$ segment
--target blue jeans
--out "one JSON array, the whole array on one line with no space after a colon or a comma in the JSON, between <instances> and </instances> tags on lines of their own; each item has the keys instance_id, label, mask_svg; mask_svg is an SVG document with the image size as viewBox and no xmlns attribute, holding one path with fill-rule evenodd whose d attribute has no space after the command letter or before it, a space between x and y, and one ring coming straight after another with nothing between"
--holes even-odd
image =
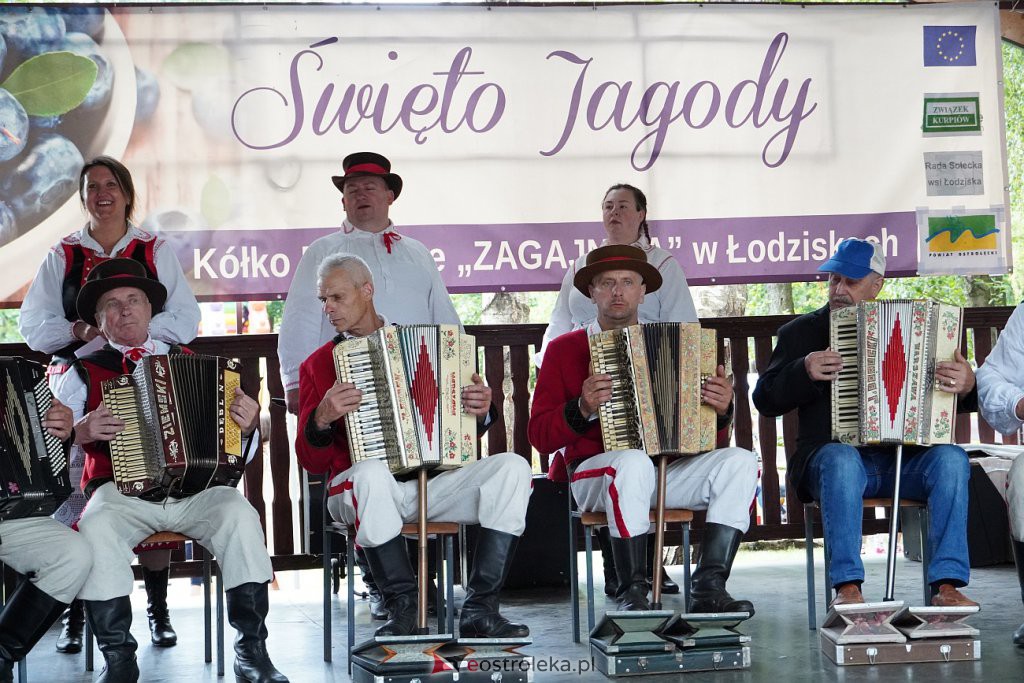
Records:
<instances>
[{"instance_id":1,"label":"blue jeans","mask_svg":"<svg viewBox=\"0 0 1024 683\"><path fill-rule=\"evenodd\" d=\"M813 453L805 475L806 487L820 504L826 543L831 554L830 577L833 585L864 579L864 570L860 555L864 498L891 497L894 489L895 447L857 447L831 442ZM961 587L969 582L969 560L966 537L969 467L966 451L954 444L929 447L904 447L902 463L901 498L927 502L929 514L928 543L931 555L928 571L929 584L945 580Z\"/></svg>"}]
</instances>

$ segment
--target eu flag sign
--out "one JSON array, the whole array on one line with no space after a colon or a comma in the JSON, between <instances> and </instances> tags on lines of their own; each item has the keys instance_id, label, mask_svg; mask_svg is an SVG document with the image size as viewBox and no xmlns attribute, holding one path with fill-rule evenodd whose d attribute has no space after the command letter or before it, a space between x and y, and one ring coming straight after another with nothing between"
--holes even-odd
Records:
<instances>
[{"instance_id":1,"label":"eu flag sign","mask_svg":"<svg viewBox=\"0 0 1024 683\"><path fill-rule=\"evenodd\" d=\"M925 67L942 66L976 66L976 26L923 26L923 55Z\"/></svg>"}]
</instances>

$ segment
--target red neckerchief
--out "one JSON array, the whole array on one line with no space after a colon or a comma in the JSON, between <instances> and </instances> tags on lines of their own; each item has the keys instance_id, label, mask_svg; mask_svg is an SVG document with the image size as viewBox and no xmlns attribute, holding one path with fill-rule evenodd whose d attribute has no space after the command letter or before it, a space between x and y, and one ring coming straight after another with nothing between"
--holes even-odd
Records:
<instances>
[{"instance_id":1,"label":"red neckerchief","mask_svg":"<svg viewBox=\"0 0 1024 683\"><path fill-rule=\"evenodd\" d=\"M392 254L392 245L402 239L398 233L393 231L388 231L383 233L382 238L388 254Z\"/></svg>"}]
</instances>

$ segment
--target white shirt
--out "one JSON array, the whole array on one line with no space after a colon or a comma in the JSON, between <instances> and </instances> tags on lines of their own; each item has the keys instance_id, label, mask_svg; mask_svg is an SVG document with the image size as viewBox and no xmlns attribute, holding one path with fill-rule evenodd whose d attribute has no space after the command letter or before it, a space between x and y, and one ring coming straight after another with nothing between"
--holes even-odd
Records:
<instances>
[{"instance_id":1,"label":"white shirt","mask_svg":"<svg viewBox=\"0 0 1024 683\"><path fill-rule=\"evenodd\" d=\"M386 249L381 233L372 233L357 229L346 220L339 231L316 240L306 250L298 264L288 292L278 337L278 350L283 385L286 391L298 388L300 364L314 351L335 336L336 332L325 316L318 298L317 271L321 262L333 253L350 253L360 257L369 265L374 285L374 305L377 312L395 324L461 324L432 256L421 242L403 235L400 240L392 242L391 254Z\"/></svg>"},{"instance_id":2,"label":"white shirt","mask_svg":"<svg viewBox=\"0 0 1024 683\"><path fill-rule=\"evenodd\" d=\"M65 254L61 245L79 243L104 258L119 256L122 250L134 239L146 241L154 239L153 235L129 224L127 232L108 254L92 236L87 226L53 246L40 266L21 307L19 331L31 349L45 353L53 353L77 341L72 332L74 321L69 322L65 316L62 291L66 267ZM175 254L162 238L155 237L154 260L158 279L167 288L168 296L162 311L153 316L149 330L153 337L175 343L188 343L196 337L201 316L197 302L186 280L180 264Z\"/></svg>"},{"instance_id":3,"label":"white shirt","mask_svg":"<svg viewBox=\"0 0 1024 683\"><path fill-rule=\"evenodd\" d=\"M645 296L638 308L639 323L666 322L698 322L696 310L686 282L685 274L680 264L668 251L652 245L644 236L630 245L644 250L648 261L658 269L663 279L662 286L656 291ZM586 265L586 255L579 257L565 275L544 337L542 350L535 358L536 364L541 366L544 350L550 341L565 333L584 327L596 320L597 312L596 306L590 298L585 296L576 289L573 283L576 273Z\"/></svg>"},{"instance_id":4,"label":"white shirt","mask_svg":"<svg viewBox=\"0 0 1024 683\"><path fill-rule=\"evenodd\" d=\"M1024 396L1024 303L1016 307L993 349L976 373L980 413L995 430L1007 435L1015 433L1024 423L1016 414L1016 405Z\"/></svg>"},{"instance_id":5,"label":"white shirt","mask_svg":"<svg viewBox=\"0 0 1024 683\"><path fill-rule=\"evenodd\" d=\"M72 409L75 424L85 415L89 388L76 370L70 369L63 373L51 376L51 389L54 396L62 403ZM140 346L146 350L145 356L167 354L170 348L169 343L150 337ZM259 449L255 447L261 443L258 427L248 438L247 442L243 436L243 452L247 463L251 461ZM123 354L129 350L136 347L123 345L108 341L111 347ZM76 444L75 448L82 448Z\"/></svg>"}]
</instances>

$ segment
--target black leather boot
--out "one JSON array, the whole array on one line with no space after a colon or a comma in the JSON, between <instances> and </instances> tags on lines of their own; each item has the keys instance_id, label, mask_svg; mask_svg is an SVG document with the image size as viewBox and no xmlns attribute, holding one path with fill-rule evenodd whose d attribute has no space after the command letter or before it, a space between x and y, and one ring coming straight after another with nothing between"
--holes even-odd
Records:
<instances>
[{"instance_id":1,"label":"black leather boot","mask_svg":"<svg viewBox=\"0 0 1024 683\"><path fill-rule=\"evenodd\" d=\"M720 524L708 523L705 528L696 568L692 577L691 599L687 612L696 613L748 612L753 616L754 608L750 601L734 599L726 590L726 583L730 575L732 565L743 534L735 528Z\"/></svg>"},{"instance_id":2,"label":"black leather boot","mask_svg":"<svg viewBox=\"0 0 1024 683\"><path fill-rule=\"evenodd\" d=\"M602 556L604 579L604 591L607 596L612 597L617 593L618 587L618 578L615 567L610 541L610 534L609 527L599 527L596 534L598 541Z\"/></svg>"},{"instance_id":3,"label":"black leather boot","mask_svg":"<svg viewBox=\"0 0 1024 683\"><path fill-rule=\"evenodd\" d=\"M1018 541L1014 540L1012 543L1022 597L1022 601L1024 601L1024 541ZM1024 647L1024 623L1015 632L1013 636L1013 643L1019 647Z\"/></svg>"},{"instance_id":4,"label":"black leather boot","mask_svg":"<svg viewBox=\"0 0 1024 683\"><path fill-rule=\"evenodd\" d=\"M506 580L513 559L518 536L481 527L478 534L473 565L467 586L467 592L460 617L459 630L461 638L524 638L529 636L529 628L524 624L512 623L499 613L499 599L500 591Z\"/></svg>"},{"instance_id":5,"label":"black leather boot","mask_svg":"<svg viewBox=\"0 0 1024 683\"><path fill-rule=\"evenodd\" d=\"M64 611L67 605L56 600L48 594L39 589L30 580L23 580L0 611L0 682L13 682L13 668L15 663L23 659L32 648Z\"/></svg>"},{"instance_id":6,"label":"black leather boot","mask_svg":"<svg viewBox=\"0 0 1024 683\"><path fill-rule=\"evenodd\" d=\"M80 652L82 648L84 626L85 622L85 610L83 601L75 599L68 607L63 616L63 628L56 642L56 652L74 654Z\"/></svg>"},{"instance_id":7,"label":"black leather boot","mask_svg":"<svg viewBox=\"0 0 1024 683\"><path fill-rule=\"evenodd\" d=\"M655 540L653 534L649 534L647 550L647 562L646 566L647 578L648 583L653 586L654 556L655 550ZM664 568L663 563L659 561L658 564L660 568L662 577L662 581L661 585L663 594L678 594L680 591L679 585L671 579Z\"/></svg>"},{"instance_id":8,"label":"black leather boot","mask_svg":"<svg viewBox=\"0 0 1024 683\"><path fill-rule=\"evenodd\" d=\"M417 627L417 588L416 581L403 537L397 536L384 544L376 547L363 549L373 575L384 598L384 603L390 617L388 621L376 630L375 636L401 636L415 634Z\"/></svg>"},{"instance_id":9,"label":"black leather boot","mask_svg":"<svg viewBox=\"0 0 1024 683\"><path fill-rule=\"evenodd\" d=\"M104 601L85 601L87 617L106 664L96 683L137 683L139 676L139 671L135 654L137 643L130 633L132 618L131 602L128 595Z\"/></svg>"},{"instance_id":10,"label":"black leather boot","mask_svg":"<svg viewBox=\"0 0 1024 683\"><path fill-rule=\"evenodd\" d=\"M170 568L166 568L159 571L152 571L143 566L142 573L148 599L148 607L147 612L152 644L161 647L171 647L177 644L177 636L170 622L167 601L167 592Z\"/></svg>"},{"instance_id":11,"label":"black leather boot","mask_svg":"<svg viewBox=\"0 0 1024 683\"><path fill-rule=\"evenodd\" d=\"M427 563L428 571L427 594L427 610L428 616L437 617L438 597L436 582L436 574L433 570L436 565L436 545L432 542L428 544L428 556ZM406 543L407 551L410 558L418 558L418 539L406 537ZM418 575L418 563L410 560L412 563L414 575Z\"/></svg>"},{"instance_id":12,"label":"black leather boot","mask_svg":"<svg viewBox=\"0 0 1024 683\"><path fill-rule=\"evenodd\" d=\"M355 560L361 572L363 582L367 589L371 619L376 620L388 620L388 613L384 606L384 602L383 597L377 585L361 547L355 550Z\"/></svg>"},{"instance_id":13,"label":"black leather boot","mask_svg":"<svg viewBox=\"0 0 1024 683\"><path fill-rule=\"evenodd\" d=\"M288 679L275 668L269 657L266 647L267 630L266 619L269 609L268 583L249 582L226 591L226 609L229 622L238 632L234 642L235 658L233 669L237 683L288 683Z\"/></svg>"},{"instance_id":14,"label":"black leather boot","mask_svg":"<svg viewBox=\"0 0 1024 683\"><path fill-rule=\"evenodd\" d=\"M652 609L647 597L649 589L646 579L647 534L643 534L630 538L609 538L619 583L616 597L619 611L640 611Z\"/></svg>"}]
</instances>

